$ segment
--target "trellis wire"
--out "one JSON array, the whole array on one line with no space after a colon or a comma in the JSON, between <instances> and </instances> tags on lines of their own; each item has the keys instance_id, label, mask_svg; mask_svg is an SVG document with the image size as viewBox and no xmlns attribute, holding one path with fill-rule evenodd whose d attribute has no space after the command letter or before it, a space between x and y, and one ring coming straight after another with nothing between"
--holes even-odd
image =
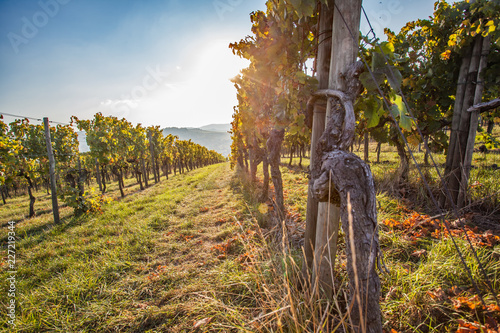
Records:
<instances>
[{"instance_id":1,"label":"trellis wire","mask_svg":"<svg viewBox=\"0 0 500 333\"><path fill-rule=\"evenodd\" d=\"M25 119L28 119L42 122L43 120L43 119L31 117L29 116L25 116L12 114L0 111L0 115L4 115L14 117ZM73 124L66 123L54 121L49 120L49 124L50 123L58 124L68 126L74 126L72 127L76 126Z\"/></svg>"}]
</instances>

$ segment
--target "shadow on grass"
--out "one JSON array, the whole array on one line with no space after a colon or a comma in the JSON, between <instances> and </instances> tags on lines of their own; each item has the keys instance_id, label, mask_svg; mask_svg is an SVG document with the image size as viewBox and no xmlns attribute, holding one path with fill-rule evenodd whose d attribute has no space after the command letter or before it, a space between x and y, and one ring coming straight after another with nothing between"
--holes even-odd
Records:
<instances>
[{"instance_id":1,"label":"shadow on grass","mask_svg":"<svg viewBox=\"0 0 500 333\"><path fill-rule=\"evenodd\" d=\"M57 228L59 233L63 233L68 230L76 226L81 226L88 218L84 215L77 217L73 215L61 219L59 224L54 224L52 221L31 227L26 227L22 232L16 231L16 237L19 242L25 239L32 237L38 237L32 241L30 247L35 246L43 242L46 238L46 236L52 229ZM8 238L8 234L4 237L0 238L0 243L7 244Z\"/></svg>"}]
</instances>

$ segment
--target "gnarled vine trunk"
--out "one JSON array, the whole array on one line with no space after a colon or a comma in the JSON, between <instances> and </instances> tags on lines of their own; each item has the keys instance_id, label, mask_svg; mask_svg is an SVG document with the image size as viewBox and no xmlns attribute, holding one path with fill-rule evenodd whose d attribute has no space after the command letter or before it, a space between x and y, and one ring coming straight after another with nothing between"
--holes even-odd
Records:
<instances>
[{"instance_id":1,"label":"gnarled vine trunk","mask_svg":"<svg viewBox=\"0 0 500 333\"><path fill-rule=\"evenodd\" d=\"M400 163L398 169L399 182L404 183L408 180L409 170L409 158L404 145L396 135L393 139L393 141L397 149L398 157L399 155Z\"/></svg>"},{"instance_id":2,"label":"gnarled vine trunk","mask_svg":"<svg viewBox=\"0 0 500 333\"><path fill-rule=\"evenodd\" d=\"M264 175L263 183L263 187L261 196L260 201L263 202L267 201L269 192L269 166L267 154L267 150L265 147L263 150L263 177Z\"/></svg>"},{"instance_id":3,"label":"gnarled vine trunk","mask_svg":"<svg viewBox=\"0 0 500 333\"><path fill-rule=\"evenodd\" d=\"M101 171L102 187L102 193L103 195L106 191L106 170L104 165L101 166Z\"/></svg>"},{"instance_id":4,"label":"gnarled vine trunk","mask_svg":"<svg viewBox=\"0 0 500 333\"><path fill-rule=\"evenodd\" d=\"M284 205L283 189L282 178L279 166L280 162L280 155L281 147L284 137L284 130L273 129L270 133L269 137L267 141L268 159L271 171L271 176L274 186L277 207L281 218L283 218L285 210Z\"/></svg>"},{"instance_id":5,"label":"gnarled vine trunk","mask_svg":"<svg viewBox=\"0 0 500 333\"><path fill-rule=\"evenodd\" d=\"M262 150L259 146L259 143L257 139L255 134L253 134L252 144L249 148L250 170L251 179L254 184L256 181L257 168L258 166L261 162L263 158L262 154Z\"/></svg>"},{"instance_id":6,"label":"gnarled vine trunk","mask_svg":"<svg viewBox=\"0 0 500 333\"><path fill-rule=\"evenodd\" d=\"M99 186L99 190L103 193L103 188L101 180L101 176L99 170L99 164L97 158L95 158L95 166L96 180Z\"/></svg>"},{"instance_id":7,"label":"gnarled vine trunk","mask_svg":"<svg viewBox=\"0 0 500 333\"><path fill-rule=\"evenodd\" d=\"M119 168L115 166L112 167L112 173L117 177L120 193L122 198L123 197L124 197L123 185L121 175L121 170L119 170Z\"/></svg>"},{"instance_id":8,"label":"gnarled vine trunk","mask_svg":"<svg viewBox=\"0 0 500 333\"><path fill-rule=\"evenodd\" d=\"M30 200L29 211L29 216L30 218L35 216L34 206L36 199L32 192L33 187L33 183L30 177L23 171L21 171L19 175L24 177L26 180L28 184L28 192Z\"/></svg>"},{"instance_id":9,"label":"gnarled vine trunk","mask_svg":"<svg viewBox=\"0 0 500 333\"><path fill-rule=\"evenodd\" d=\"M355 154L337 149L329 152L323 156L322 170L321 176L315 181L314 188L316 194L323 200L327 198L329 189L333 185L340 198L340 207L342 227L346 240L347 271L349 278L350 302L352 303L351 320L356 325L355 332L381 332L381 316L379 303L380 291L380 281L375 269L377 260L379 243L378 241L376 202L373 178L369 167Z\"/></svg>"},{"instance_id":10,"label":"gnarled vine trunk","mask_svg":"<svg viewBox=\"0 0 500 333\"><path fill-rule=\"evenodd\" d=\"M354 110L353 106L355 99L361 91L362 87L358 79L364 68L362 63L358 62L349 66L347 70L343 73L345 92L330 90L317 92L329 96L332 109L324 132L319 141L316 154L322 157L315 164L312 171L313 189L315 195L319 202L331 202L333 207L340 204L340 215L342 223L342 228L346 236L347 271L349 277L351 318L355 332L381 332L382 328L379 302L380 290L380 280L375 269L379 253L379 248L375 191L373 179L370 169L366 163L354 154L347 151L353 142L355 125ZM332 276L329 281L324 278L329 276L323 272L324 263L320 261L317 274L324 289L334 288L327 283L333 283ZM316 248L316 254L327 257L326 263L332 258L317 252L321 249ZM336 235L329 235L325 238L329 241Z\"/></svg>"}]
</instances>

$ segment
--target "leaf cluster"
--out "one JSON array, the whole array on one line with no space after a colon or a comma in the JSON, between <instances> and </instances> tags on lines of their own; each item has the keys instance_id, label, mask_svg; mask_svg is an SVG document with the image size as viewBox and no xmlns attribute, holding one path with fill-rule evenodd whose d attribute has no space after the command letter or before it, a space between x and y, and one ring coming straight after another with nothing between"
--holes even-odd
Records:
<instances>
[{"instance_id":1,"label":"leaf cluster","mask_svg":"<svg viewBox=\"0 0 500 333\"><path fill-rule=\"evenodd\" d=\"M304 125L305 117L302 113L308 97L317 84L316 80L307 73L306 62L315 56L317 39L316 35L317 9L315 1L274 1L270 0L266 2L267 12L259 11L250 14L253 36L248 36L240 41L229 45L234 54L250 60L250 65L233 80L237 93L238 104L235 108L231 131L233 140L232 149L233 162L242 156L247 148L256 144L263 146L271 129L286 129L285 137L288 143L297 142L308 142L310 134L309 129Z\"/></svg>"}]
</instances>

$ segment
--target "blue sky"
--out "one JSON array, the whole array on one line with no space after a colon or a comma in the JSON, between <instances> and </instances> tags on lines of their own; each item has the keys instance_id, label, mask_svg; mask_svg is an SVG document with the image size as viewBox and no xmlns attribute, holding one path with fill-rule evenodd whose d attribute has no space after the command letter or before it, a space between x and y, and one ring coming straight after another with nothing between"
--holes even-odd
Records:
<instances>
[{"instance_id":1,"label":"blue sky","mask_svg":"<svg viewBox=\"0 0 500 333\"><path fill-rule=\"evenodd\" d=\"M236 103L235 91L230 81L247 62L233 55L227 46L231 42L238 41L250 33L249 12L266 8L264 0L41 0L0 0L0 111L38 118L48 116L50 120L68 122L72 114L83 119L91 118L95 112L126 118L134 123L146 125L197 127L213 123L227 123L231 121L233 107ZM397 31L407 21L432 15L433 1L390 0L386 1L364 1L364 7L379 37L385 25ZM366 23L361 23L361 30L367 31ZM9 123L13 118L5 117Z\"/></svg>"}]
</instances>

